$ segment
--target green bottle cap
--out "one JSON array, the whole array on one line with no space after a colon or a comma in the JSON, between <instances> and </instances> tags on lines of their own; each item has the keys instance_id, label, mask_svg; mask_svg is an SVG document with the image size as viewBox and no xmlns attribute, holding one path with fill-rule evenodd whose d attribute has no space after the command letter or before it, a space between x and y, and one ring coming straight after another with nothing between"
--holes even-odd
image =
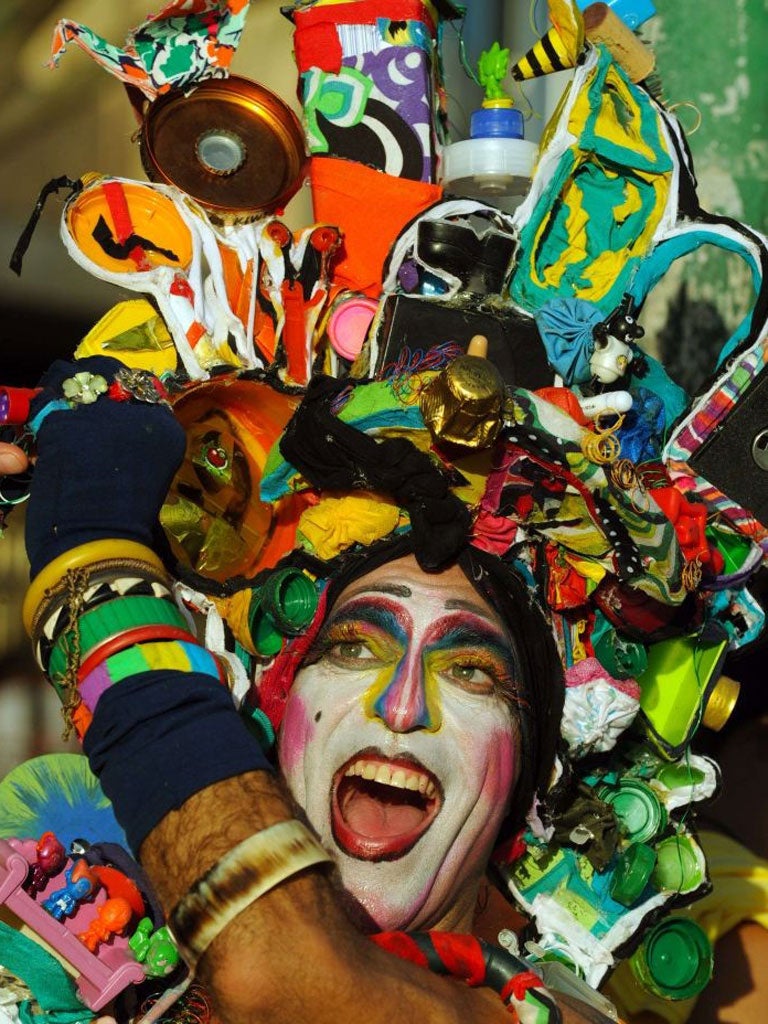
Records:
<instances>
[{"instance_id":1,"label":"green bottle cap","mask_svg":"<svg viewBox=\"0 0 768 1024\"><path fill-rule=\"evenodd\" d=\"M685 763L668 764L661 767L655 774L656 779L668 789L673 790L684 788L689 789L705 781L705 773L700 769Z\"/></svg>"},{"instance_id":2,"label":"green bottle cap","mask_svg":"<svg viewBox=\"0 0 768 1024\"><path fill-rule=\"evenodd\" d=\"M643 843L654 837L666 824L667 817L665 809L654 792L649 786L637 779L624 778L617 788L601 787L597 795L613 807L621 832L633 843Z\"/></svg>"},{"instance_id":3,"label":"green bottle cap","mask_svg":"<svg viewBox=\"0 0 768 1024\"><path fill-rule=\"evenodd\" d=\"M690 892L698 888L705 878L703 860L693 840L688 836L682 834L668 838L656 845L657 862L652 877L653 885L660 890L682 893Z\"/></svg>"},{"instance_id":4,"label":"green bottle cap","mask_svg":"<svg viewBox=\"0 0 768 1024\"><path fill-rule=\"evenodd\" d=\"M620 856L610 886L611 897L617 902L627 907L631 906L641 895L651 877L656 861L656 853L652 848L642 843L632 843Z\"/></svg>"},{"instance_id":5,"label":"green bottle cap","mask_svg":"<svg viewBox=\"0 0 768 1024\"><path fill-rule=\"evenodd\" d=\"M259 602L252 602L249 612L249 626L252 642L257 653L263 657L273 657L279 653L283 645L284 635L278 628Z\"/></svg>"},{"instance_id":6,"label":"green bottle cap","mask_svg":"<svg viewBox=\"0 0 768 1024\"><path fill-rule=\"evenodd\" d=\"M261 588L260 601L266 613L281 632L287 635L298 635L312 622L318 603L317 591L312 580L299 569L288 568L271 573Z\"/></svg>"},{"instance_id":7,"label":"green bottle cap","mask_svg":"<svg viewBox=\"0 0 768 1024\"><path fill-rule=\"evenodd\" d=\"M642 985L661 998L679 1000L690 998L701 992L711 979L713 962L711 945L705 933L695 922L686 918L672 917L661 922L653 928L637 951L630 958L630 964L635 976Z\"/></svg>"},{"instance_id":8,"label":"green bottle cap","mask_svg":"<svg viewBox=\"0 0 768 1024\"><path fill-rule=\"evenodd\" d=\"M645 647L641 644L622 637L612 628L607 628L596 641L593 634L593 645L596 657L606 671L616 679L635 678L645 670L647 663L647 656Z\"/></svg>"}]
</instances>

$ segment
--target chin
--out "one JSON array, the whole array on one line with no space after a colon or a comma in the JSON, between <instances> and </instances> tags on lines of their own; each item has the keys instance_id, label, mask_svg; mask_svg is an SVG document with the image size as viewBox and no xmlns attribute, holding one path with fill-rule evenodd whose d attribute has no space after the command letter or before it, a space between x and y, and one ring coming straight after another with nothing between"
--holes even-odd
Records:
<instances>
[{"instance_id":1,"label":"chin","mask_svg":"<svg viewBox=\"0 0 768 1024\"><path fill-rule=\"evenodd\" d=\"M440 915L429 912L429 891L425 894L417 889L422 880L410 879L401 864L393 871L394 865L388 864L362 866L358 863L350 863L342 854L338 859L342 885L346 895L348 908L356 924L366 933L426 929L436 926Z\"/></svg>"}]
</instances>

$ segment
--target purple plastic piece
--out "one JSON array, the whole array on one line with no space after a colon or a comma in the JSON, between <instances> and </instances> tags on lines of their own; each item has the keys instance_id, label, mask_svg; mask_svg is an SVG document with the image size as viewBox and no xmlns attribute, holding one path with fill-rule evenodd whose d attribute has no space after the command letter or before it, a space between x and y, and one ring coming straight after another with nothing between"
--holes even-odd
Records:
<instances>
[{"instance_id":1,"label":"purple plastic piece","mask_svg":"<svg viewBox=\"0 0 768 1024\"><path fill-rule=\"evenodd\" d=\"M41 905L24 890L23 886L36 855L34 840L0 840L0 904L4 904L69 963L78 974L77 983L78 994L88 1008L94 1011L101 1009L129 985L141 983L146 977L141 965L134 959L126 937L115 935L110 943L101 945L97 955L91 953L75 934L86 929L106 898L103 892L91 903L83 903L71 918L60 922L44 910ZM51 878L39 895L42 899L65 882L64 871ZM66 867L71 865L69 858Z\"/></svg>"}]
</instances>

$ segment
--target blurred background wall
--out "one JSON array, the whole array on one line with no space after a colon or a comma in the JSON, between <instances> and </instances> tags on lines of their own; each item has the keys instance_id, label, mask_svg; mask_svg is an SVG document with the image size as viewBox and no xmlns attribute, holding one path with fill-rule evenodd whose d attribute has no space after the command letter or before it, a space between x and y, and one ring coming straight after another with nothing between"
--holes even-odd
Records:
<instances>
[{"instance_id":1,"label":"blurred background wall","mask_svg":"<svg viewBox=\"0 0 768 1024\"><path fill-rule=\"evenodd\" d=\"M26 256L21 279L12 274L6 264L43 183L65 174L74 179L89 170L144 179L134 138L137 126L122 87L73 46L55 71L46 67L53 25L61 16L81 21L117 45L148 14L148 0L2 0L0 14L0 383L31 386L53 358L69 355L92 324L125 294L87 275L69 259L57 235L62 198L50 198ZM702 205L768 231L768 4L763 0L655 0L658 14L640 30L655 52L665 97L689 131ZM650 345L660 351L681 383L694 387L714 364L717 348L750 306L750 286L739 260L700 250L677 267L657 289L642 315ZM20 626L19 607L27 575L20 512L13 515L0 554L0 774L24 757L61 746L57 703L31 661ZM446 28L444 50L453 137L466 137L469 114L482 98L479 88L462 73L461 54L474 65L481 51L498 38L516 60L548 27L546 0L469 0L463 28ZM233 70L269 86L297 108L290 26L274 0L254 0ZM513 94L523 110L531 108L526 135L535 140L568 79L565 72ZM296 228L312 219L307 188L290 205L286 219Z\"/></svg>"}]
</instances>

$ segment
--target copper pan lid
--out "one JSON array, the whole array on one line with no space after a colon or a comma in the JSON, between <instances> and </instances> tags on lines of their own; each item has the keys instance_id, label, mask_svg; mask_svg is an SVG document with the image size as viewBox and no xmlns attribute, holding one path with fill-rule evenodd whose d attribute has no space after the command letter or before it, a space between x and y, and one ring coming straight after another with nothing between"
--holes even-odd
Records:
<instances>
[{"instance_id":1,"label":"copper pan lid","mask_svg":"<svg viewBox=\"0 0 768 1024\"><path fill-rule=\"evenodd\" d=\"M204 207L213 218L225 222L246 221L281 210L302 184L307 166L302 128L296 115L277 95L255 82L234 75L224 79L208 79L189 93L176 90L151 103L146 109L140 136L141 159L150 179L178 187Z\"/></svg>"}]
</instances>

